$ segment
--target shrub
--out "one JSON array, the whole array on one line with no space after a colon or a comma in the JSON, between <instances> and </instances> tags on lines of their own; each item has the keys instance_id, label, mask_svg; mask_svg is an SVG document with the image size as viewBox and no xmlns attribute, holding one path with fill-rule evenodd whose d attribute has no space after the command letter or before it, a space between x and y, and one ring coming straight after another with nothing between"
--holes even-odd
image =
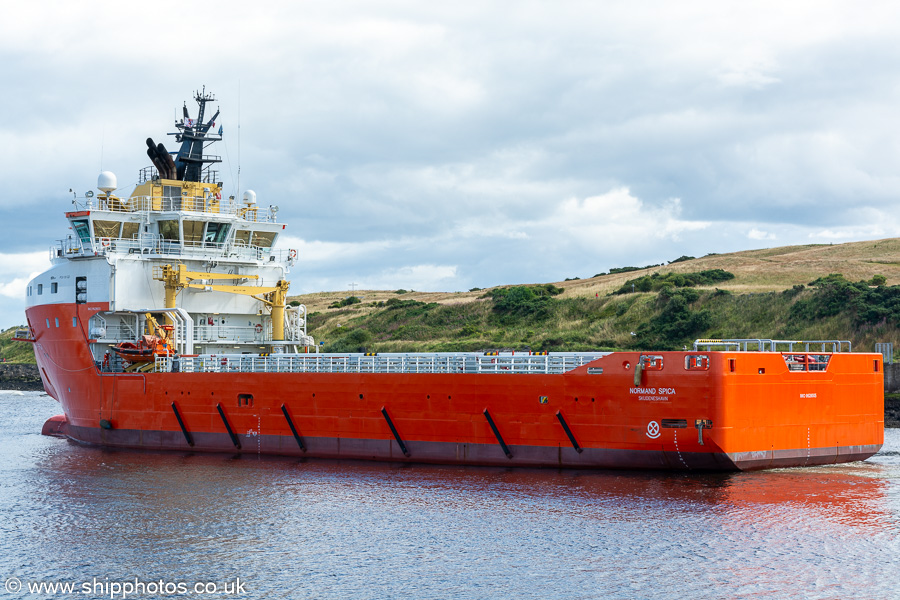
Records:
<instances>
[{"instance_id":1,"label":"shrub","mask_svg":"<svg viewBox=\"0 0 900 600\"><path fill-rule=\"evenodd\" d=\"M360 298L353 296L351 296L335 302L331 304L328 308L341 308L362 302Z\"/></svg>"},{"instance_id":2,"label":"shrub","mask_svg":"<svg viewBox=\"0 0 900 600\"><path fill-rule=\"evenodd\" d=\"M682 255L682 256L671 261L670 260L670 264L679 263L677 262L682 262L695 259L696 258L692 256Z\"/></svg>"},{"instance_id":3,"label":"shrub","mask_svg":"<svg viewBox=\"0 0 900 600\"><path fill-rule=\"evenodd\" d=\"M625 294L635 292L642 292L657 291L665 287L685 288L700 285L710 285L735 278L732 273L719 269L711 269L698 272L688 273L676 273L672 272L664 274L656 273L629 280L613 293L618 294Z\"/></svg>"},{"instance_id":4,"label":"shrub","mask_svg":"<svg viewBox=\"0 0 900 600\"><path fill-rule=\"evenodd\" d=\"M372 341L372 337L370 333L364 329L353 329L325 346L325 352L365 352L367 344Z\"/></svg>"},{"instance_id":5,"label":"shrub","mask_svg":"<svg viewBox=\"0 0 900 600\"><path fill-rule=\"evenodd\" d=\"M513 316L543 318L549 315L550 304L553 300L552 296L561 293L563 290L550 284L543 286L517 286L509 288L492 289L491 294L494 305L493 309L497 313Z\"/></svg>"}]
</instances>

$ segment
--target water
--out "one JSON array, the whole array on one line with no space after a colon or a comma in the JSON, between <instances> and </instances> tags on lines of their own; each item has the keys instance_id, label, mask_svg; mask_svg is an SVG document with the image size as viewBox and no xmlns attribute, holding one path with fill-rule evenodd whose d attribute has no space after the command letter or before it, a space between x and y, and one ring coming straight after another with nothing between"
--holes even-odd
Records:
<instances>
[{"instance_id":1,"label":"water","mask_svg":"<svg viewBox=\"0 0 900 600\"><path fill-rule=\"evenodd\" d=\"M900 597L900 430L887 430L885 449L867 462L833 467L715 475L618 472L569 472L421 466L101 450L39 435L43 421L60 410L55 401L39 393L0 392L0 598L122 598L125 582L168 584L172 594L128 592L125 597L380 599L384 598L665 599L741 598L884 599ZM77 594L26 592L39 582L76 584ZM230 593L190 593L197 581ZM13 594L3 582L22 582L23 590ZM179 583L190 591L179 595L172 587Z\"/></svg>"}]
</instances>

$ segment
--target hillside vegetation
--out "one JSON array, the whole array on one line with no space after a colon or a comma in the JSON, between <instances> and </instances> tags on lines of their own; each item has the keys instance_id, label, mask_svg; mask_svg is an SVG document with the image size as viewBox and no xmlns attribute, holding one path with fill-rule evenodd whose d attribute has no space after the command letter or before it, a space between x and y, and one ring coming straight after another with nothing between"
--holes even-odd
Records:
<instances>
[{"instance_id":1,"label":"hillside vegetation","mask_svg":"<svg viewBox=\"0 0 900 600\"><path fill-rule=\"evenodd\" d=\"M291 299L306 304L310 313L309 330L327 351L452 351L497 350L567 351L593 349L680 349L699 337L851 340L855 349L872 351L875 342L900 342L900 313L893 304L900 293L900 239L834 245L796 246L693 258L681 257L666 265L618 268L586 279L573 278L552 284L502 287L453 293L422 293L403 290L308 294Z\"/></svg>"},{"instance_id":2,"label":"hillside vegetation","mask_svg":"<svg viewBox=\"0 0 900 600\"><path fill-rule=\"evenodd\" d=\"M726 290L664 287L657 292L639 292L591 298L538 295L536 287L514 286L504 295L487 294L475 301L450 304L392 299L368 312L360 305L310 315L311 333L325 342L323 350L337 352L373 352L510 350L569 351L596 349L681 349L697 338L839 339L852 341L855 348L872 350L875 342L896 340L900 323L900 286L872 286L867 282L851 282L836 274L779 292L734 294Z\"/></svg>"},{"instance_id":3,"label":"hillside vegetation","mask_svg":"<svg viewBox=\"0 0 900 600\"><path fill-rule=\"evenodd\" d=\"M325 351L461 351L502 350L563 351L609 349L680 349L699 337L851 340L854 349L872 351L876 342L892 342L900 349L900 238L833 245L806 245L674 259L669 263L644 267L624 266L583 278L577 274L557 283L499 287L465 292L426 293L403 290L316 293L290 297L290 301L307 305L310 330ZM15 329L0 333L0 356L9 362L34 362L31 344L10 341Z\"/></svg>"},{"instance_id":4,"label":"hillside vegetation","mask_svg":"<svg viewBox=\"0 0 900 600\"><path fill-rule=\"evenodd\" d=\"M0 332L0 361L11 363L35 363L32 345L31 343L12 341L16 331L19 327L14 327ZM21 320L25 321L24 314Z\"/></svg>"}]
</instances>

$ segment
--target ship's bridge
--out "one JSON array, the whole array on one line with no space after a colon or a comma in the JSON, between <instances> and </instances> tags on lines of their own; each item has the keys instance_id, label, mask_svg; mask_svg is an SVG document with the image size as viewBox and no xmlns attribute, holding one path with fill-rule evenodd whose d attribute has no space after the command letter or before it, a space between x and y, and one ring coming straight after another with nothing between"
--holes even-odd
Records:
<instances>
[{"instance_id":1,"label":"ship's bridge","mask_svg":"<svg viewBox=\"0 0 900 600\"><path fill-rule=\"evenodd\" d=\"M74 258L116 253L194 257L214 256L225 259L248 260L267 260L294 264L297 251L272 249L279 234L286 226L277 222L277 206L258 207L254 193L248 190L239 203L233 196L222 199L220 185L215 183L171 181L152 176L140 183L128 199L116 197L110 189L95 198L89 193L73 201L76 210L65 213L74 233L51 249L51 258Z\"/></svg>"}]
</instances>

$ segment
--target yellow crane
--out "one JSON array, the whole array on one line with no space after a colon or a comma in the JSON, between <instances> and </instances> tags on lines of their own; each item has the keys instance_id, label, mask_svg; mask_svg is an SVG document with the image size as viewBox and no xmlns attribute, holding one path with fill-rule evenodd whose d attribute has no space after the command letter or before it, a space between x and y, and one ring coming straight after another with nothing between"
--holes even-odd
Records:
<instances>
[{"instance_id":1,"label":"yellow crane","mask_svg":"<svg viewBox=\"0 0 900 600\"><path fill-rule=\"evenodd\" d=\"M259 275L248 275L196 272L187 271L185 264L167 265L154 268L153 276L164 283L166 308L176 308L176 296L183 288L210 290L250 296L259 300L268 306L271 311L273 331L272 341L284 341L284 332L285 301L290 282L281 279L273 286L263 286L193 283L199 281L250 279L258 279Z\"/></svg>"}]
</instances>

